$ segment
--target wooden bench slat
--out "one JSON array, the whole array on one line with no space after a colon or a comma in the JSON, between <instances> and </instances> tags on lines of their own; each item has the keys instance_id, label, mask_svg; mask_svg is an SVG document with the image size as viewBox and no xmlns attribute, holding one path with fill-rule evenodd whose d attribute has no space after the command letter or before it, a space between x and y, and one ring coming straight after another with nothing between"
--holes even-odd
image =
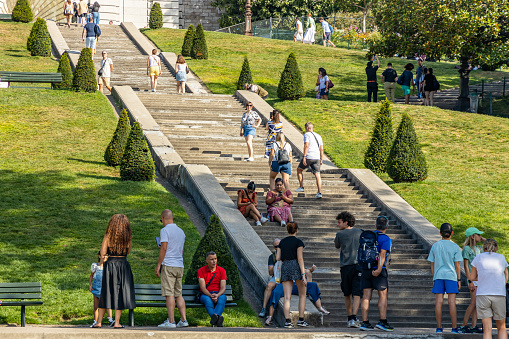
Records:
<instances>
[{"instance_id":1,"label":"wooden bench slat","mask_svg":"<svg viewBox=\"0 0 509 339\"><path fill-rule=\"evenodd\" d=\"M43 305L43 301L2 301L2 303L0 306L0 307L5 306L28 306Z\"/></svg>"},{"instance_id":2,"label":"wooden bench slat","mask_svg":"<svg viewBox=\"0 0 509 339\"><path fill-rule=\"evenodd\" d=\"M0 293L8 293L12 292L17 293L34 293L41 292L41 288L39 287L20 287L16 288L6 287L1 287L0 285Z\"/></svg>"},{"instance_id":3,"label":"wooden bench slat","mask_svg":"<svg viewBox=\"0 0 509 339\"><path fill-rule=\"evenodd\" d=\"M62 82L62 73L38 72L20 72L0 71L0 82L17 82L40 83L55 83Z\"/></svg>"},{"instance_id":4,"label":"wooden bench slat","mask_svg":"<svg viewBox=\"0 0 509 339\"><path fill-rule=\"evenodd\" d=\"M41 299L41 294L39 293L26 293L28 294L20 293L4 293L0 294L0 300L5 299Z\"/></svg>"},{"instance_id":5,"label":"wooden bench slat","mask_svg":"<svg viewBox=\"0 0 509 339\"><path fill-rule=\"evenodd\" d=\"M17 283L0 283L0 287L41 287L41 282L19 282Z\"/></svg>"},{"instance_id":6,"label":"wooden bench slat","mask_svg":"<svg viewBox=\"0 0 509 339\"><path fill-rule=\"evenodd\" d=\"M147 289L135 288L135 294L138 295L161 295L161 290L159 289ZM200 289L187 290L183 289L182 291L182 295L185 296L193 296L197 294L199 290ZM226 294L232 294L232 292L231 288L226 288L225 293Z\"/></svg>"}]
</instances>

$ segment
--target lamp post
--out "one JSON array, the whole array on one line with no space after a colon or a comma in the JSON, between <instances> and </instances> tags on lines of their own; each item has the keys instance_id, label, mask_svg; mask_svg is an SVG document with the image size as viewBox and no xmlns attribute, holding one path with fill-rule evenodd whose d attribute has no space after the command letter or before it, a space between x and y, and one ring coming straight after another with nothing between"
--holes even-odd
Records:
<instances>
[{"instance_id":1,"label":"lamp post","mask_svg":"<svg viewBox=\"0 0 509 339\"><path fill-rule=\"evenodd\" d=\"M245 9L246 7L245 14L245 33L243 33L247 36L251 36L253 35L252 31L251 22L251 15L252 17L251 8L251 2L250 0L246 0L246 2Z\"/></svg>"}]
</instances>

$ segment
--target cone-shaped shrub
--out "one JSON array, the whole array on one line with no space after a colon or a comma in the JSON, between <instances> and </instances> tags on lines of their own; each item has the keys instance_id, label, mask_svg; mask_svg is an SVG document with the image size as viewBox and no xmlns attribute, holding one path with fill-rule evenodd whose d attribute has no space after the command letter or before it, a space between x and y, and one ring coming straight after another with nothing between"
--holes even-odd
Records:
<instances>
[{"instance_id":1,"label":"cone-shaped shrub","mask_svg":"<svg viewBox=\"0 0 509 339\"><path fill-rule=\"evenodd\" d=\"M47 25L44 19L37 18L37 21L42 20L39 25L32 42L31 43L31 47L30 51L32 56L41 56L46 57L51 56L51 40Z\"/></svg>"},{"instance_id":2,"label":"cone-shaped shrub","mask_svg":"<svg viewBox=\"0 0 509 339\"><path fill-rule=\"evenodd\" d=\"M365 167L376 173L381 173L385 172L387 159L393 142L393 135L392 112L391 103L387 100L383 100L380 105L380 110L377 115L375 125L372 134L372 138L368 147L365 153L364 162Z\"/></svg>"},{"instance_id":3,"label":"cone-shaped shrub","mask_svg":"<svg viewBox=\"0 0 509 339\"><path fill-rule=\"evenodd\" d=\"M243 290L238 267L234 261L230 251L221 225L219 219L214 215L212 215L210 223L193 256L192 263L186 274L185 281L186 284L198 284L197 275L198 269L206 265L206 254L211 251L215 252L217 256L217 265L225 269L227 276L227 284L232 286L232 292L234 300L240 300L243 296Z\"/></svg>"},{"instance_id":4,"label":"cone-shaped shrub","mask_svg":"<svg viewBox=\"0 0 509 339\"><path fill-rule=\"evenodd\" d=\"M151 29L157 29L162 27L163 25L163 17L161 8L159 3L155 2L152 7L150 12L149 27Z\"/></svg>"},{"instance_id":5,"label":"cone-shaped shrub","mask_svg":"<svg viewBox=\"0 0 509 339\"><path fill-rule=\"evenodd\" d=\"M196 36L196 31L193 25L189 25L188 29L185 34L181 52L182 56L186 57L190 57L191 55L191 50L195 36Z\"/></svg>"},{"instance_id":6,"label":"cone-shaped shrub","mask_svg":"<svg viewBox=\"0 0 509 339\"><path fill-rule=\"evenodd\" d=\"M116 129L110 142L105 151L104 159L109 166L116 166L120 165L131 129L130 122L127 111L123 109L120 116Z\"/></svg>"},{"instance_id":7,"label":"cone-shaped shrub","mask_svg":"<svg viewBox=\"0 0 509 339\"><path fill-rule=\"evenodd\" d=\"M27 23L33 20L33 14L29 3L28 0L18 0L15 6L12 11L12 20L16 22L22 22Z\"/></svg>"},{"instance_id":8,"label":"cone-shaped shrub","mask_svg":"<svg viewBox=\"0 0 509 339\"><path fill-rule=\"evenodd\" d=\"M97 88L97 84L95 74L95 70L94 65L92 59L92 52L90 48L83 48L80 55L74 74L73 83L72 87L75 91L94 92Z\"/></svg>"},{"instance_id":9,"label":"cone-shaped shrub","mask_svg":"<svg viewBox=\"0 0 509 339\"><path fill-rule=\"evenodd\" d=\"M427 176L427 167L425 157L420 147L413 125L412 121L409 115L404 113L400 124L398 128L396 136L387 161L387 174L396 182L412 182L425 180Z\"/></svg>"},{"instance_id":10,"label":"cone-shaped shrub","mask_svg":"<svg viewBox=\"0 0 509 339\"><path fill-rule=\"evenodd\" d=\"M142 131L139 123L136 121L131 129L120 165L120 175L122 180L139 181L150 181L154 179L155 175L155 167L153 159Z\"/></svg>"},{"instance_id":11,"label":"cone-shaped shrub","mask_svg":"<svg viewBox=\"0 0 509 339\"><path fill-rule=\"evenodd\" d=\"M304 91L301 74L298 66L295 54L291 52L287 60L284 71L282 72L280 80L278 87L277 92L278 97L283 100L296 100L304 95Z\"/></svg>"},{"instance_id":12,"label":"cone-shaped shrub","mask_svg":"<svg viewBox=\"0 0 509 339\"><path fill-rule=\"evenodd\" d=\"M196 32L196 33L191 50L191 57L194 59L208 59L208 50L207 46L204 32L202 24L201 23L197 25Z\"/></svg>"},{"instance_id":13,"label":"cone-shaped shrub","mask_svg":"<svg viewBox=\"0 0 509 339\"><path fill-rule=\"evenodd\" d=\"M70 65L70 61L67 53L64 53L61 57L59 63L59 65L57 71L58 72L62 74L62 82L60 83L53 83L52 86L53 88L62 89L70 89L72 86L73 79L73 75L72 70Z\"/></svg>"},{"instance_id":14,"label":"cone-shaped shrub","mask_svg":"<svg viewBox=\"0 0 509 339\"><path fill-rule=\"evenodd\" d=\"M247 83L251 84L252 82L252 77L250 68L247 56L246 57L245 55L244 60L240 74L237 84L237 90L239 90L244 89L244 85Z\"/></svg>"},{"instance_id":15,"label":"cone-shaped shrub","mask_svg":"<svg viewBox=\"0 0 509 339\"><path fill-rule=\"evenodd\" d=\"M27 50L30 51L32 50L32 45L35 38L35 36L40 27L42 22L45 22L44 19L40 18L38 18L34 24L33 24L31 29L30 34L27 40Z\"/></svg>"}]
</instances>

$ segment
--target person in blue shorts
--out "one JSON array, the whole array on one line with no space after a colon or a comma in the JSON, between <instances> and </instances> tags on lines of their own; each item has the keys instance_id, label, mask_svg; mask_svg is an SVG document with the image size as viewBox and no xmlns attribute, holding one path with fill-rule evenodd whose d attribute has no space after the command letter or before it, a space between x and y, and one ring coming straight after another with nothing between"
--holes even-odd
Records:
<instances>
[{"instance_id":1,"label":"person in blue shorts","mask_svg":"<svg viewBox=\"0 0 509 339\"><path fill-rule=\"evenodd\" d=\"M413 75L412 71L414 68L414 66L411 62L404 66L405 70L401 76L403 81L402 86L403 92L405 99L405 104L409 104L409 100L411 91L410 86L413 86L414 91L415 89L415 84L413 80Z\"/></svg>"},{"instance_id":2,"label":"person in blue shorts","mask_svg":"<svg viewBox=\"0 0 509 339\"><path fill-rule=\"evenodd\" d=\"M457 325L456 296L461 286L460 278L461 274L460 264L463 260L460 247L451 240L453 232L452 224L447 223L441 224L440 233L443 239L433 244L427 260L431 262L431 270L433 274L433 286L432 291L436 296L435 314L437 323L436 333L442 333L442 308L444 300L444 293L448 293L448 299L449 309L452 325L451 333L461 333Z\"/></svg>"}]
</instances>

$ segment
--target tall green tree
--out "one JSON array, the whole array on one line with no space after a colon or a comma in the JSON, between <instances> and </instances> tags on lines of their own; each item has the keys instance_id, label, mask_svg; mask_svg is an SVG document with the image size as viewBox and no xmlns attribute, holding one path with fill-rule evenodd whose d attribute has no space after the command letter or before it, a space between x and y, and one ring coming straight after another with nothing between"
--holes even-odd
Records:
<instances>
[{"instance_id":1,"label":"tall green tree","mask_svg":"<svg viewBox=\"0 0 509 339\"><path fill-rule=\"evenodd\" d=\"M151 9L150 13L149 26L150 29L157 29L162 27L163 25L163 17L161 8L159 3L155 2L154 2Z\"/></svg>"},{"instance_id":2,"label":"tall green tree","mask_svg":"<svg viewBox=\"0 0 509 339\"><path fill-rule=\"evenodd\" d=\"M120 165L131 129L129 116L127 110L123 109L117 124L117 126L112 138L105 151L104 158L109 166L116 166Z\"/></svg>"},{"instance_id":3,"label":"tall green tree","mask_svg":"<svg viewBox=\"0 0 509 339\"><path fill-rule=\"evenodd\" d=\"M82 50L74 73L72 89L76 91L91 92L95 92L97 89L97 83L95 75L95 69L92 58L92 52L90 48L85 47Z\"/></svg>"},{"instance_id":4,"label":"tall green tree","mask_svg":"<svg viewBox=\"0 0 509 339\"><path fill-rule=\"evenodd\" d=\"M196 31L193 25L189 25L188 29L185 34L181 52L182 56L186 57L190 57L191 55L191 50L196 33Z\"/></svg>"},{"instance_id":5,"label":"tall green tree","mask_svg":"<svg viewBox=\"0 0 509 339\"><path fill-rule=\"evenodd\" d=\"M135 122L131 129L120 165L120 175L122 180L139 181L152 181L155 177L155 164L139 123L140 122Z\"/></svg>"},{"instance_id":6,"label":"tall green tree","mask_svg":"<svg viewBox=\"0 0 509 339\"><path fill-rule=\"evenodd\" d=\"M244 89L244 85L247 83L251 84L252 82L252 77L248 59L245 55L242 67L237 84L237 90L239 90Z\"/></svg>"},{"instance_id":7,"label":"tall green tree","mask_svg":"<svg viewBox=\"0 0 509 339\"><path fill-rule=\"evenodd\" d=\"M297 62L296 57L294 51L289 54L285 68L281 74L280 81L278 85L277 94L280 99L285 100L296 100L304 95L304 90L303 85L302 78Z\"/></svg>"},{"instance_id":8,"label":"tall green tree","mask_svg":"<svg viewBox=\"0 0 509 339\"><path fill-rule=\"evenodd\" d=\"M208 59L208 48L207 46L203 26L200 22L197 27L196 29L196 33L191 50L191 57L194 59Z\"/></svg>"},{"instance_id":9,"label":"tall green tree","mask_svg":"<svg viewBox=\"0 0 509 339\"><path fill-rule=\"evenodd\" d=\"M33 14L29 3L28 0L18 0L15 6L12 11L12 20L16 22L22 22L27 23L33 20Z\"/></svg>"},{"instance_id":10,"label":"tall green tree","mask_svg":"<svg viewBox=\"0 0 509 339\"><path fill-rule=\"evenodd\" d=\"M377 115L375 125L372 133L372 137L369 145L365 153L364 164L367 168L378 174L385 172L387 159L393 142L393 135L392 112L391 103L387 100L383 100L380 105L380 110Z\"/></svg>"},{"instance_id":11,"label":"tall green tree","mask_svg":"<svg viewBox=\"0 0 509 339\"><path fill-rule=\"evenodd\" d=\"M64 53L61 57L59 63L59 65L57 71L58 72L62 74L62 82L60 83L56 83L52 84L53 89L54 88L63 89L69 89L72 87L73 77L72 69L70 65L70 61L68 55L68 53Z\"/></svg>"},{"instance_id":12,"label":"tall green tree","mask_svg":"<svg viewBox=\"0 0 509 339\"><path fill-rule=\"evenodd\" d=\"M44 19L40 18L38 18L32 26L29 36L27 39L27 50L30 51L32 50L32 45L36 35L41 25L44 21Z\"/></svg>"},{"instance_id":13,"label":"tall green tree","mask_svg":"<svg viewBox=\"0 0 509 339\"><path fill-rule=\"evenodd\" d=\"M31 43L30 50L32 56L42 56L46 57L51 56L51 38L47 27L46 20L39 18L36 20L40 22Z\"/></svg>"}]
</instances>

